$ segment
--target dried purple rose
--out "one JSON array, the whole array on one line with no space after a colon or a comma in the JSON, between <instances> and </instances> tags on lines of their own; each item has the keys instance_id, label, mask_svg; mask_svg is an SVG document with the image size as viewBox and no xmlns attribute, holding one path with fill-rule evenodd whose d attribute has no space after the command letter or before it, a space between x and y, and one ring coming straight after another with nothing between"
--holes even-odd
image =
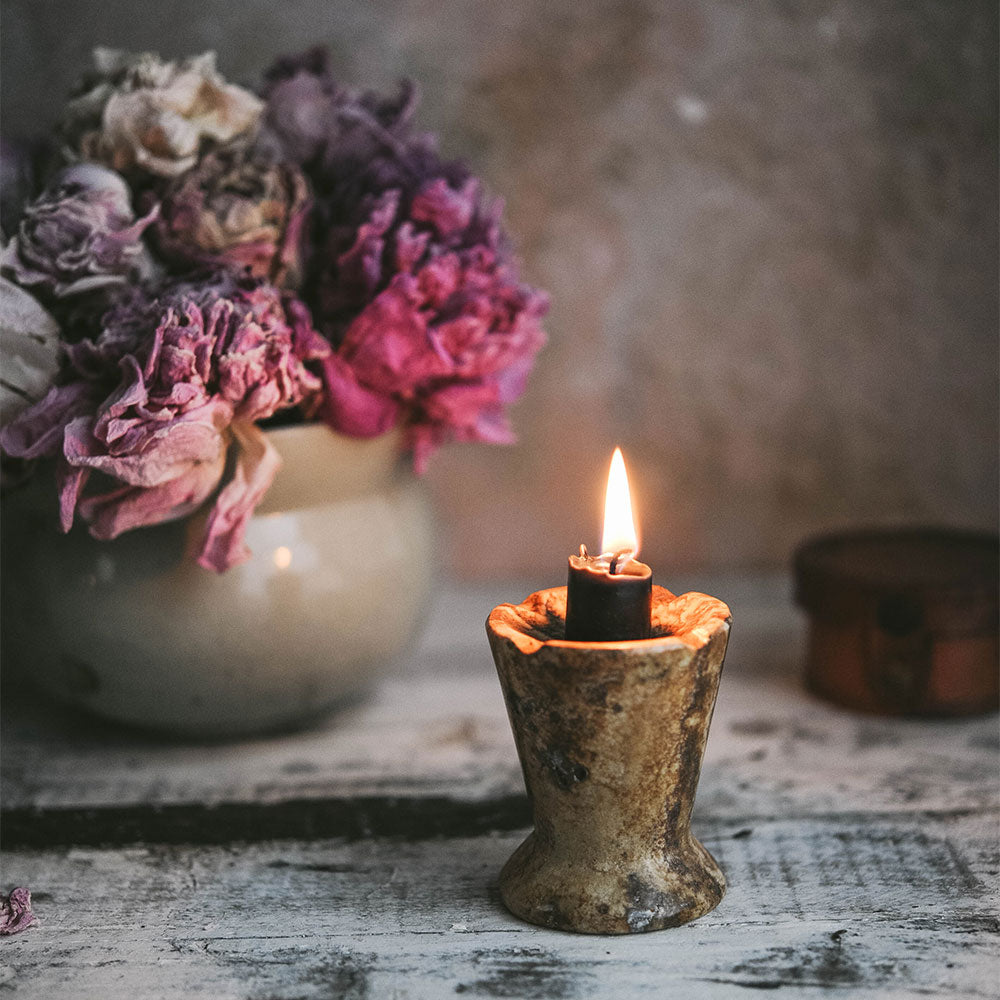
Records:
<instances>
[{"instance_id":1,"label":"dried purple rose","mask_svg":"<svg viewBox=\"0 0 1000 1000\"><path fill-rule=\"evenodd\" d=\"M285 157L302 164L314 161L331 168L335 159L341 166L350 159L357 166L363 166L385 149L399 152L402 140L408 133L411 116L416 104L416 92L412 84L404 80L396 97L386 98L373 91L346 87L334 78L327 49L317 47L300 54L279 58L265 74L264 94L266 101L262 142L270 141Z\"/></svg>"},{"instance_id":2,"label":"dried purple rose","mask_svg":"<svg viewBox=\"0 0 1000 1000\"><path fill-rule=\"evenodd\" d=\"M275 163L249 143L235 143L206 154L194 168L173 181L164 192L156 233L161 252L173 261L220 266L237 274L248 274L282 287L296 287L301 277L302 234L309 202L308 185L300 170L292 163Z\"/></svg>"},{"instance_id":3,"label":"dried purple rose","mask_svg":"<svg viewBox=\"0 0 1000 1000\"><path fill-rule=\"evenodd\" d=\"M150 274L151 263L142 241L142 233L155 219L156 209L137 221L132 211L130 190L124 180L114 171L92 164L81 164L62 170L37 200L26 207L16 235L0 255L0 267L19 283L58 298L64 298L112 286L121 286L132 280Z\"/></svg>"},{"instance_id":4,"label":"dried purple rose","mask_svg":"<svg viewBox=\"0 0 1000 1000\"><path fill-rule=\"evenodd\" d=\"M96 342L84 341L67 349L72 376L0 433L0 446L17 458L59 453L60 523L68 531L78 511L96 538L109 539L131 529L186 516L202 505L221 484L230 447L234 452L233 472L212 503L197 557L200 565L220 572L248 557L243 541L247 522L281 462L256 422L290 406L313 406L322 383L305 365L324 356L330 348L312 329L306 309L269 286L239 287L229 278L218 282L175 286L152 302L140 294L108 313L105 331ZM97 492L84 493L92 473L100 473Z\"/></svg>"},{"instance_id":5,"label":"dried purple rose","mask_svg":"<svg viewBox=\"0 0 1000 1000\"><path fill-rule=\"evenodd\" d=\"M38 926L38 920L32 911L30 891L24 887L13 888L6 897L0 895L0 936L6 936L21 932L33 926Z\"/></svg>"},{"instance_id":6,"label":"dried purple rose","mask_svg":"<svg viewBox=\"0 0 1000 1000\"><path fill-rule=\"evenodd\" d=\"M78 95L65 107L61 128L68 156L101 162L123 171L136 167L158 177L174 177L195 166L203 139L223 143L255 130L264 104L249 91L226 82L215 68L215 53L207 52L179 63L165 61L153 53L134 54L100 47L93 52L94 72L85 80Z\"/></svg>"}]
</instances>

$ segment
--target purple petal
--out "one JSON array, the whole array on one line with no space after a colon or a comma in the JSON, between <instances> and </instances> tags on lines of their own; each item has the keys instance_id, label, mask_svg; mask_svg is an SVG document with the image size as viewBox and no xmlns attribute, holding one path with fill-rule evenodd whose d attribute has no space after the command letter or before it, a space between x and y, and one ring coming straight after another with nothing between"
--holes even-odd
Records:
<instances>
[{"instance_id":1,"label":"purple petal","mask_svg":"<svg viewBox=\"0 0 1000 1000\"><path fill-rule=\"evenodd\" d=\"M76 382L65 386L53 387L42 400L22 413L10 424L0 431L0 446L10 456L22 458L35 458L58 453L66 426L80 415L91 411L94 405L94 387L86 382Z\"/></svg>"}]
</instances>

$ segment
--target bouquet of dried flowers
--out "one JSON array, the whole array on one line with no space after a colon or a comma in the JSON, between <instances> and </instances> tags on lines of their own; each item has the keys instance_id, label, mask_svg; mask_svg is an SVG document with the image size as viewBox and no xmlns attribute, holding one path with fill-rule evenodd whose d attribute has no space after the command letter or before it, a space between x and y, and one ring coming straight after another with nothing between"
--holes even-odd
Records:
<instances>
[{"instance_id":1,"label":"bouquet of dried flowers","mask_svg":"<svg viewBox=\"0 0 1000 1000\"><path fill-rule=\"evenodd\" d=\"M4 146L2 223L9 238L0 254L4 372L0 382L0 449L13 459L55 458L60 520L64 532L80 517L99 539L181 517L210 504L197 561L220 572L245 558L244 527L281 462L260 425L277 420L322 420L338 432L366 438L400 425L419 473L436 447L448 440L512 441L504 407L520 395L544 336L545 295L521 283L500 220L501 208L462 163L443 161L431 136L414 129L415 90L406 83L391 97L339 84L322 49L277 60L256 94L228 82L218 74L212 53L181 61L97 49L93 70L65 107L54 144L43 157Z\"/></svg>"}]
</instances>

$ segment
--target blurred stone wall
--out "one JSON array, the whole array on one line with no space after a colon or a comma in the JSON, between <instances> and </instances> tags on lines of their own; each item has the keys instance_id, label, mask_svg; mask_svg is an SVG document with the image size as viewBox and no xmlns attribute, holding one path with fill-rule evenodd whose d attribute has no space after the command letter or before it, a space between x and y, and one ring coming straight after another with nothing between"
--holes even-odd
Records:
<instances>
[{"instance_id":1,"label":"blurred stone wall","mask_svg":"<svg viewBox=\"0 0 1000 1000\"><path fill-rule=\"evenodd\" d=\"M440 131L445 152L466 157L507 200L507 220L523 255L525 278L551 291L550 343L516 415L517 447L456 446L441 452L429 473L452 571L464 575L523 574L544 584L562 579L565 556L581 542L598 543L606 461L615 442L626 450L648 560L665 583L674 572L698 568L784 565L797 540L816 530L863 523L936 522L994 528L997 514L997 6L992 2L717 0L391 1L367 4L309 0L79 0L3 0L3 130L12 134L46 126L94 44L156 49L171 56L213 47L227 76L250 83L275 53L326 41L348 80L378 85L412 75L425 93L421 122Z\"/></svg>"}]
</instances>

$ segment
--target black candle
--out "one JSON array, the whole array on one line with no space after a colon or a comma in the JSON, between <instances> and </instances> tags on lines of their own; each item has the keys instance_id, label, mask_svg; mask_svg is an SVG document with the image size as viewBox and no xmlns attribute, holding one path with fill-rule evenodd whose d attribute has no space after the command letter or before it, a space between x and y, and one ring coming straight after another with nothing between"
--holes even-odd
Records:
<instances>
[{"instance_id":1,"label":"black candle","mask_svg":"<svg viewBox=\"0 0 1000 1000\"><path fill-rule=\"evenodd\" d=\"M599 556L590 556L582 544L579 556L569 556L565 639L596 642L623 641L649 638L651 625L652 573L650 567L634 559L638 546L624 464L620 449L615 450L609 473L602 552Z\"/></svg>"},{"instance_id":2,"label":"black candle","mask_svg":"<svg viewBox=\"0 0 1000 1000\"><path fill-rule=\"evenodd\" d=\"M652 575L650 567L626 555L628 561L620 568L613 557L604 556L594 557L587 555L585 547L581 546L581 555L569 557L566 621L566 639L580 641L618 641L648 638L650 634Z\"/></svg>"}]
</instances>

